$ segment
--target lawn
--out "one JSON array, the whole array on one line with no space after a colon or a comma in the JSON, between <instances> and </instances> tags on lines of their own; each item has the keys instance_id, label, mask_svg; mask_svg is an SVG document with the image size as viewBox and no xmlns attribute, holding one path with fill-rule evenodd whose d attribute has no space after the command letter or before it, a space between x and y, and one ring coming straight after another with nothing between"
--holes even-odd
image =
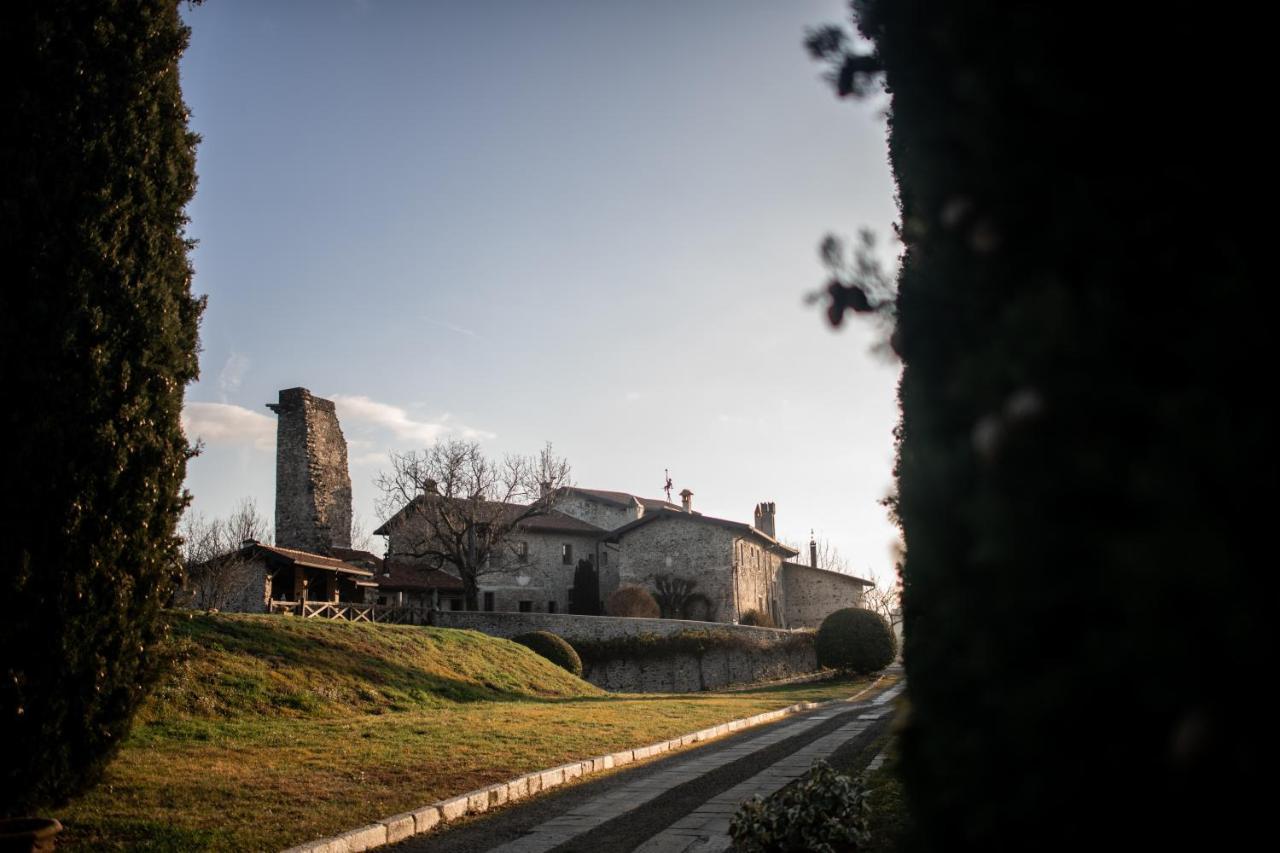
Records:
<instances>
[{"instance_id":1,"label":"lawn","mask_svg":"<svg viewBox=\"0 0 1280 853\"><path fill-rule=\"evenodd\" d=\"M155 692L102 784L57 815L67 827L63 847L86 849L187 850L277 850L540 768L643 744L792 703L844 697L861 690L862 682L828 682L719 694L611 695L575 678L514 643L473 633L442 629L305 622L284 617L202 616L175 622L171 671Z\"/></svg>"}]
</instances>

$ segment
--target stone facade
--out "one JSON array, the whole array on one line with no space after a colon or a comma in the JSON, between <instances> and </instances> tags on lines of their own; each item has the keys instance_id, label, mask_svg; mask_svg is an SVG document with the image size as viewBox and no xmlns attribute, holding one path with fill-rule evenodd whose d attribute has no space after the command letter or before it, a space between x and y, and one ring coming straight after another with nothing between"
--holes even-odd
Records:
<instances>
[{"instance_id":1,"label":"stone facade","mask_svg":"<svg viewBox=\"0 0 1280 853\"><path fill-rule=\"evenodd\" d=\"M332 401L315 397L305 387L280 390L278 402L267 406L278 415L275 526L275 541L279 546L324 555L331 554L334 547L349 548L352 517L352 496L347 457L347 447Z\"/></svg>"},{"instance_id":2,"label":"stone facade","mask_svg":"<svg viewBox=\"0 0 1280 853\"><path fill-rule=\"evenodd\" d=\"M782 575L787 605L787 620L791 627L819 627L824 618L836 609L861 606L863 599L863 590L871 584L852 576L796 563L783 563Z\"/></svg>"},{"instance_id":3,"label":"stone facade","mask_svg":"<svg viewBox=\"0 0 1280 853\"><path fill-rule=\"evenodd\" d=\"M777 625L785 624L786 601L779 580L779 572L784 556L792 552L748 526L679 511L660 510L649 515L649 520L618 532L613 537L618 545L617 580L618 585L636 585L652 590L659 574L696 582L692 593L706 597L705 617L711 621L738 622L747 611L756 610L771 616Z\"/></svg>"}]
</instances>

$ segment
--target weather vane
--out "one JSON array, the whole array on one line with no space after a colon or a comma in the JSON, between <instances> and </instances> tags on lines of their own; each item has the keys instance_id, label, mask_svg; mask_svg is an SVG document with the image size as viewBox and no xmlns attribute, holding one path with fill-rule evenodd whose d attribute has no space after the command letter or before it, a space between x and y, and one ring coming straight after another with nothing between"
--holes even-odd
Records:
<instances>
[{"instance_id":1,"label":"weather vane","mask_svg":"<svg viewBox=\"0 0 1280 853\"><path fill-rule=\"evenodd\" d=\"M664 469L665 484L664 489L667 501L669 504L671 500L671 493L673 486L673 482L669 474L669 470Z\"/></svg>"}]
</instances>

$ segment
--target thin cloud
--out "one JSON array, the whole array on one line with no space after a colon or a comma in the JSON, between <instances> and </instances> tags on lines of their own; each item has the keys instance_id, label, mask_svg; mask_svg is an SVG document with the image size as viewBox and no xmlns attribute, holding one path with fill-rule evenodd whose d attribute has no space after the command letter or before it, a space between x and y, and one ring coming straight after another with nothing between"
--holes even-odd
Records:
<instances>
[{"instance_id":1,"label":"thin cloud","mask_svg":"<svg viewBox=\"0 0 1280 853\"><path fill-rule=\"evenodd\" d=\"M183 429L189 441L200 440L211 445L235 445L250 446L259 450L269 451L274 449L276 436L276 418L234 404L203 402L187 402L184 406L182 417Z\"/></svg>"},{"instance_id":2,"label":"thin cloud","mask_svg":"<svg viewBox=\"0 0 1280 853\"><path fill-rule=\"evenodd\" d=\"M478 333L472 330L446 322L431 319L423 318L423 322L466 336L476 338L480 337Z\"/></svg>"},{"instance_id":3,"label":"thin cloud","mask_svg":"<svg viewBox=\"0 0 1280 853\"><path fill-rule=\"evenodd\" d=\"M447 434L457 434L465 438L478 440L493 438L493 433L474 429L465 425L449 423L451 417L446 414L436 421L414 419L404 408L375 401L363 395L334 395L333 399L337 407L341 423L362 424L388 429L397 440L422 445L433 444Z\"/></svg>"},{"instance_id":4,"label":"thin cloud","mask_svg":"<svg viewBox=\"0 0 1280 853\"><path fill-rule=\"evenodd\" d=\"M251 363L248 357L240 353L233 351L228 358L218 376L218 385L222 401L226 403L229 397L238 391Z\"/></svg>"}]
</instances>

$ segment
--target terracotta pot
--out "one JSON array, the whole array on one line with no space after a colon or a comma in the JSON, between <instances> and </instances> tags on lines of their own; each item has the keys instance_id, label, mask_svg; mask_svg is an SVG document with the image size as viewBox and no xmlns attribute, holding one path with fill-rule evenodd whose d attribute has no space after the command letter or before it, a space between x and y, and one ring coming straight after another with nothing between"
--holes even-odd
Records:
<instances>
[{"instance_id":1,"label":"terracotta pot","mask_svg":"<svg viewBox=\"0 0 1280 853\"><path fill-rule=\"evenodd\" d=\"M46 853L54 850L56 836L63 828L60 822L55 819L41 818L15 818L11 819L0 819L0 853Z\"/></svg>"}]
</instances>

